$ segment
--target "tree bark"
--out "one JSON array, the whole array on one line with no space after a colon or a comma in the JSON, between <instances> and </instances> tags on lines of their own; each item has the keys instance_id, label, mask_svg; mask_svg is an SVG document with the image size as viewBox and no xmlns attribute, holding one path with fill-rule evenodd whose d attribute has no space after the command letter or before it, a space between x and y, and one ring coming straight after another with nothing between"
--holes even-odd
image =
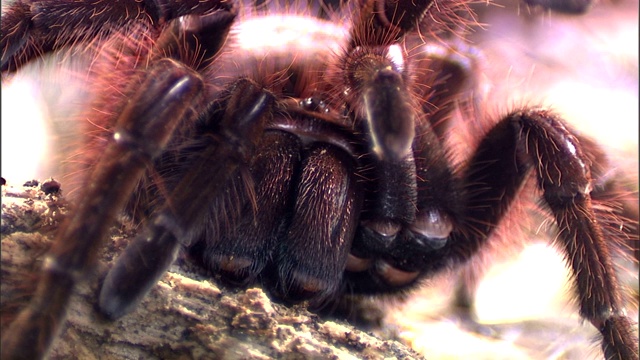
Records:
<instances>
[{"instance_id":1,"label":"tree bark","mask_svg":"<svg viewBox=\"0 0 640 360\"><path fill-rule=\"evenodd\" d=\"M79 285L72 297L65 325L49 354L50 359L305 359L337 358L372 359L394 358L403 359L421 358L417 354L397 341L381 340L344 322L325 320L307 310L304 305L288 306L272 302L261 288L232 289L219 285L202 270L180 257L133 313L113 322L102 319L95 309L99 285L111 263L126 245L131 231L114 228L109 242L101 250L95 272ZM10 321L6 320L27 302L20 295L32 291L42 259L51 243L57 225L67 211L63 199L55 195L46 195L37 187L11 188L3 186L2 207L2 282L1 301L3 330Z\"/></svg>"}]
</instances>

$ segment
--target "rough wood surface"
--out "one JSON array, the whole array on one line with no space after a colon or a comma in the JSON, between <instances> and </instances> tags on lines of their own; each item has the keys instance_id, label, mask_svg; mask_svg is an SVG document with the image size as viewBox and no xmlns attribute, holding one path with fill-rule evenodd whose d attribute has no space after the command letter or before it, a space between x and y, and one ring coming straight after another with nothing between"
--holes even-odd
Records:
<instances>
[{"instance_id":1,"label":"rough wood surface","mask_svg":"<svg viewBox=\"0 0 640 360\"><path fill-rule=\"evenodd\" d=\"M566 297L572 293L563 290L565 298L548 313L534 315L534 320L501 320L483 325L467 322L450 308L452 290L441 284L416 290L407 301L384 301L376 304L384 314L384 328L376 330L375 334L361 330L344 321L325 319L308 311L304 305L289 306L272 302L262 288L232 289L222 286L205 271L183 258L179 259L134 312L113 323L102 319L95 310L99 285L111 263L127 244L133 232L124 226L112 229L111 239L102 248L97 269L78 288L72 299L66 324L50 353L50 359L419 359L501 359L518 360L555 358L568 360L601 359L597 331L579 318L577 310ZM2 186L2 239L0 304L3 331L16 305L24 305L25 300L13 301L36 284L36 275L57 226L67 211L63 198L43 194L39 187L14 187ZM521 275L517 282L526 285L515 290L515 285L502 285L503 290L494 290L489 302L497 304L499 313L509 312L514 308L536 306L535 302L545 302L534 284ZM551 268L549 259L537 262L529 272L541 277L540 262ZM516 293L528 291L534 302L525 303ZM637 304L630 308L632 318L637 317ZM548 279L543 286L553 286ZM550 275L562 278L562 274Z\"/></svg>"},{"instance_id":2,"label":"rough wood surface","mask_svg":"<svg viewBox=\"0 0 640 360\"><path fill-rule=\"evenodd\" d=\"M50 353L50 359L328 359L408 359L421 358L417 354L397 341L379 339L344 322L325 320L307 311L303 305L290 307L272 302L260 287L241 290L228 289L218 285L199 269L183 259L179 259L134 312L115 322L110 322L100 318L94 308L100 279L104 278L109 264L127 243L127 233L114 228L111 241L101 252L96 272L80 285L71 301L66 324ZM36 187L6 189L3 185L2 208L2 303L3 316L11 311L12 299L27 285L34 284L33 277L51 240L53 231L65 210L62 200L54 196L46 195Z\"/></svg>"}]
</instances>

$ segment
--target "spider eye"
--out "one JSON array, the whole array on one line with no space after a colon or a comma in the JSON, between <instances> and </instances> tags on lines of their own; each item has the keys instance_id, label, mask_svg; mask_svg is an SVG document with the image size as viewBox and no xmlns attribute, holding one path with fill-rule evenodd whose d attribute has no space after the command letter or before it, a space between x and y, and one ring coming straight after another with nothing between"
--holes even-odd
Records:
<instances>
[{"instance_id":1,"label":"spider eye","mask_svg":"<svg viewBox=\"0 0 640 360\"><path fill-rule=\"evenodd\" d=\"M408 284L415 280L418 277L419 273L418 271L407 271L397 268L385 261L378 261L375 265L376 272L382 277L386 283L392 285L396 286L400 286Z\"/></svg>"}]
</instances>

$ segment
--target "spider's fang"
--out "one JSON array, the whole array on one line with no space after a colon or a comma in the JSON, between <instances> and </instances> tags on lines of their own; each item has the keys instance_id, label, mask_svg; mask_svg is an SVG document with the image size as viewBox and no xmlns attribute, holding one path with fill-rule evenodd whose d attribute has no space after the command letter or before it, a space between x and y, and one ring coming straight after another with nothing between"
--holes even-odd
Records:
<instances>
[{"instance_id":1,"label":"spider's fang","mask_svg":"<svg viewBox=\"0 0 640 360\"><path fill-rule=\"evenodd\" d=\"M383 278L386 283L395 286L400 286L408 284L415 280L421 272L416 271L410 272L399 269L395 267L384 261L377 261L376 264L376 270L379 275Z\"/></svg>"}]
</instances>

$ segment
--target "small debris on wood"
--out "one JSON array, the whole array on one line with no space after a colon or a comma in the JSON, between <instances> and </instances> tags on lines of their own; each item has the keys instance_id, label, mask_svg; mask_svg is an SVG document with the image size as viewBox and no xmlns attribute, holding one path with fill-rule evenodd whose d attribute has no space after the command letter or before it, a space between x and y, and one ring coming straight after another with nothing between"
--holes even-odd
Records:
<instances>
[{"instance_id":1,"label":"small debris on wood","mask_svg":"<svg viewBox=\"0 0 640 360\"><path fill-rule=\"evenodd\" d=\"M65 325L49 355L50 359L299 359L419 359L419 355L399 342L379 339L345 322L324 319L310 312L302 305L288 306L273 302L261 288L235 289L219 285L208 273L181 256L134 312L114 322L103 320L95 308L100 284L112 262L128 243L132 231L124 225L113 230L111 240L102 248L96 268L78 288L72 297ZM37 282L38 270L66 209L60 191L51 192L43 188L24 187L19 189L2 187L2 285L0 300L4 320L26 303L24 295L30 293ZM3 321L2 328L7 326L8 321Z\"/></svg>"}]
</instances>

